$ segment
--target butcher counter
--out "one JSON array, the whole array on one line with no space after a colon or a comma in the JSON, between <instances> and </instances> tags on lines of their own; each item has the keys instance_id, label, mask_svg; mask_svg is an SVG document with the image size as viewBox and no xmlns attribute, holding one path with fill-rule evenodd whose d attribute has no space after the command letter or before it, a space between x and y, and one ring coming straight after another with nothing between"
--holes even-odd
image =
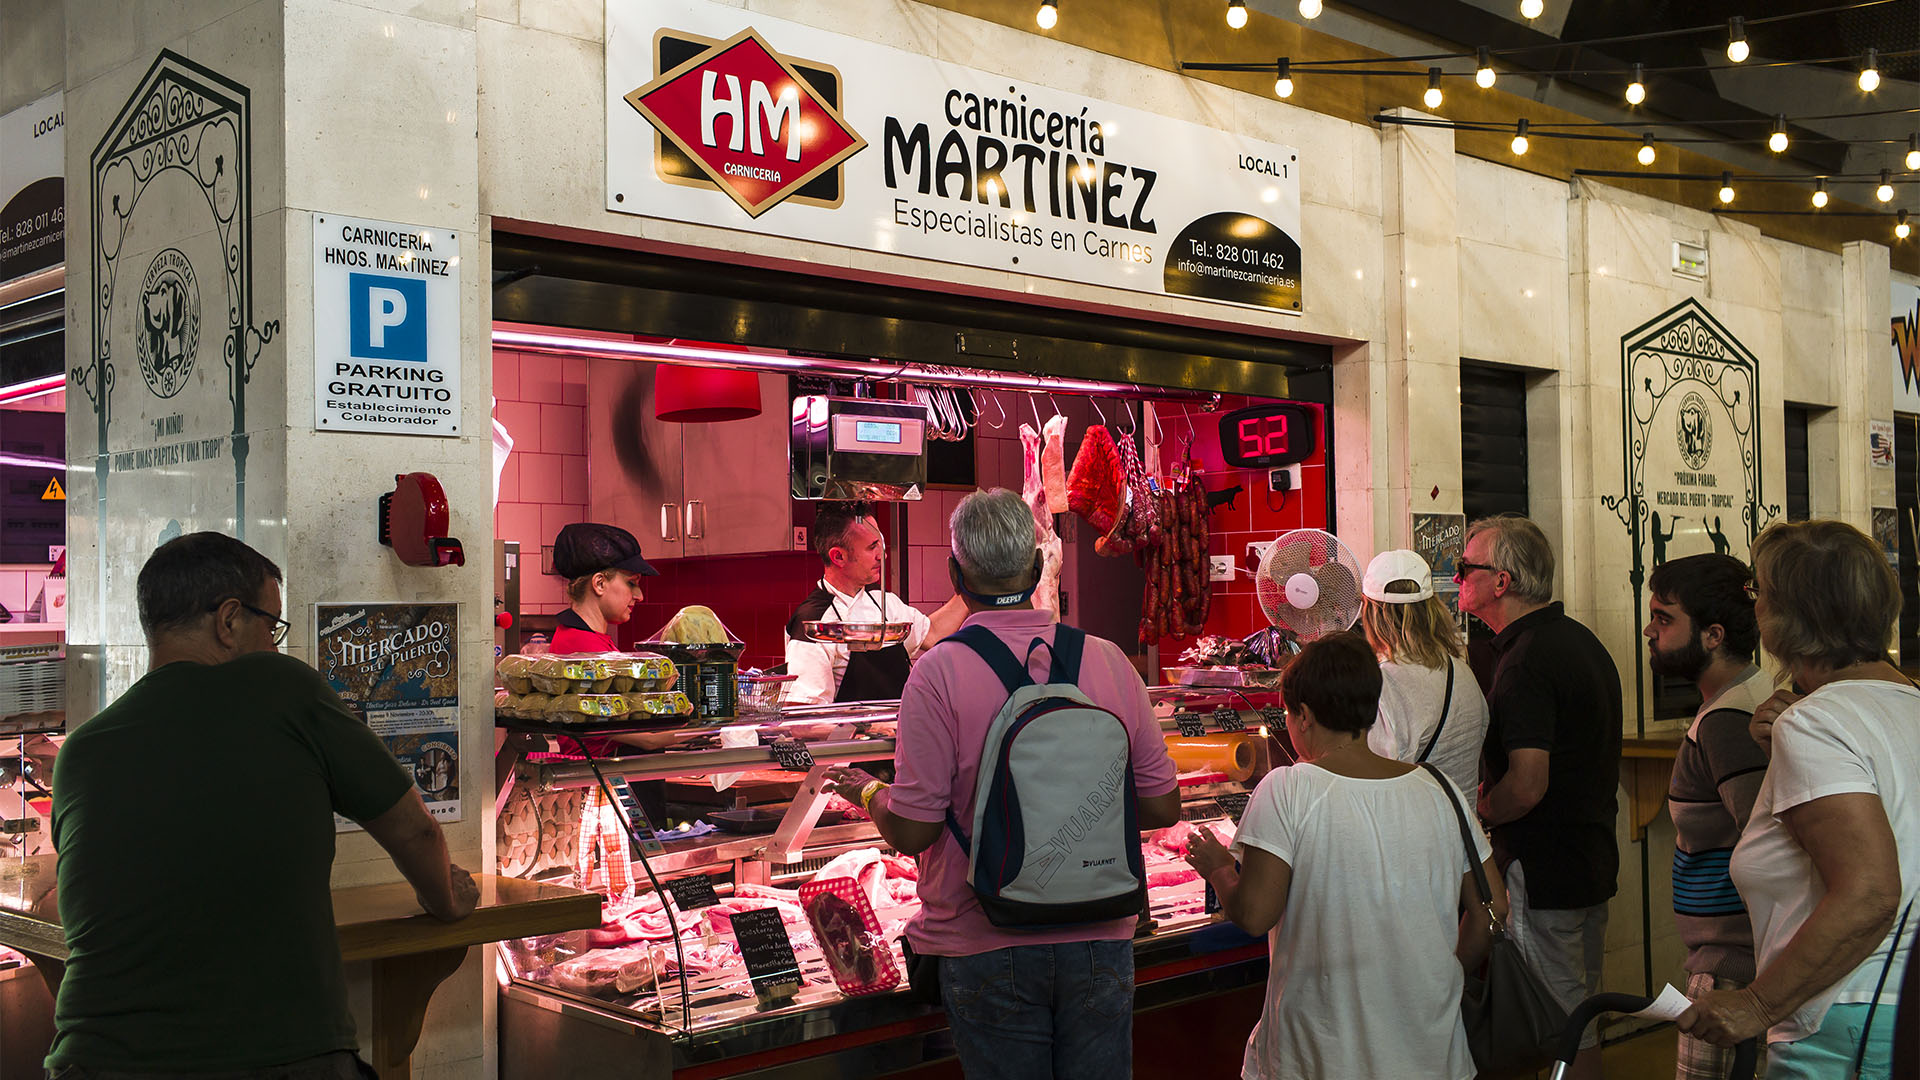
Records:
<instances>
[{"instance_id":1,"label":"butcher counter","mask_svg":"<svg viewBox=\"0 0 1920 1080\"><path fill-rule=\"evenodd\" d=\"M500 801L502 870L609 892L608 917L600 933L552 935L504 943L498 954L502 987L499 1021L501 1077L587 1077L619 1072L697 1080L731 1076L792 1077L959 1076L943 1015L900 988L853 997L838 990L796 904L800 884L864 868L888 939L916 906L910 881L879 878L912 873L856 811L837 824L817 781L827 762L890 763L895 702L795 709L758 725L763 745L689 750L589 762L538 756L516 761ZM1136 939L1136 1061L1145 1076L1156 1057L1172 1069L1227 1074L1239 1068L1240 1048L1258 1015L1267 971L1266 947L1210 913L1204 882L1149 838L1149 904ZM1230 773L1198 767L1181 773L1182 819L1227 830L1273 753L1286 753L1265 731L1281 731L1269 696L1172 687L1150 691L1170 742L1244 744ZM763 808L767 833L654 837L644 829L629 844L631 889L619 888L621 868L599 866L591 817L620 804L619 781L665 780L674 806L715 798L714 776L733 779L719 796ZM786 908L802 985L790 998L757 995L729 929L730 915L759 906ZM654 884L677 897L686 879L701 877L714 887L703 901L661 904ZM529 853L529 820L538 823L538 853ZM805 747L813 764L792 755L793 742Z\"/></svg>"}]
</instances>

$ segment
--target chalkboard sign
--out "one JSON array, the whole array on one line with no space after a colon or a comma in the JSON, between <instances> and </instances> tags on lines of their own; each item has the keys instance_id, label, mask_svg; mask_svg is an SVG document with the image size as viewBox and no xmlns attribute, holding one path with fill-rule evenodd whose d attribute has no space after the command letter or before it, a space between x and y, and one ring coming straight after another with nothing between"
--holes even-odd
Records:
<instances>
[{"instance_id":1,"label":"chalkboard sign","mask_svg":"<svg viewBox=\"0 0 1920 1080\"><path fill-rule=\"evenodd\" d=\"M1262 721L1268 728L1270 734L1278 735L1284 732L1286 716L1285 710L1277 706L1265 706L1260 711Z\"/></svg>"},{"instance_id":2,"label":"chalkboard sign","mask_svg":"<svg viewBox=\"0 0 1920 1080\"><path fill-rule=\"evenodd\" d=\"M1176 710L1174 717L1180 736L1190 738L1205 735L1205 725L1201 716L1197 713L1190 710Z\"/></svg>"},{"instance_id":3,"label":"chalkboard sign","mask_svg":"<svg viewBox=\"0 0 1920 1080\"><path fill-rule=\"evenodd\" d=\"M1238 710L1228 705L1220 705L1213 710L1212 719L1217 731L1224 733L1232 733L1244 731L1245 725Z\"/></svg>"},{"instance_id":4,"label":"chalkboard sign","mask_svg":"<svg viewBox=\"0 0 1920 1080\"><path fill-rule=\"evenodd\" d=\"M776 762L780 768L793 771L807 771L812 769L817 763L805 745L791 738L781 738L770 744L770 750Z\"/></svg>"},{"instance_id":5,"label":"chalkboard sign","mask_svg":"<svg viewBox=\"0 0 1920 1080\"><path fill-rule=\"evenodd\" d=\"M1215 796L1215 803L1226 813L1237 826L1239 824L1250 799L1249 793L1225 793Z\"/></svg>"},{"instance_id":6,"label":"chalkboard sign","mask_svg":"<svg viewBox=\"0 0 1920 1080\"><path fill-rule=\"evenodd\" d=\"M648 854L660 854L664 852L664 848L655 835L654 827L642 804L624 777L616 777L609 782L624 811L630 830L630 838L635 848Z\"/></svg>"},{"instance_id":7,"label":"chalkboard sign","mask_svg":"<svg viewBox=\"0 0 1920 1080\"><path fill-rule=\"evenodd\" d=\"M731 921L731 930L738 944L756 994L764 1001L789 998L799 989L802 980L791 942L778 910L771 907L735 913Z\"/></svg>"},{"instance_id":8,"label":"chalkboard sign","mask_svg":"<svg viewBox=\"0 0 1920 1080\"><path fill-rule=\"evenodd\" d=\"M693 911L718 904L719 900L711 878L702 873L692 876L670 881L665 884L676 905L683 911Z\"/></svg>"}]
</instances>

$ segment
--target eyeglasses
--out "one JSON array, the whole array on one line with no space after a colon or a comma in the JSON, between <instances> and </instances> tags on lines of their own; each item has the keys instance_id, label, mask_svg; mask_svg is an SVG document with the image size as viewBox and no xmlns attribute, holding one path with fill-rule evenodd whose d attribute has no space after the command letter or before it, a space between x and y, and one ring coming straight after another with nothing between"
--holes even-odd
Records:
<instances>
[{"instance_id":1,"label":"eyeglasses","mask_svg":"<svg viewBox=\"0 0 1920 1080\"><path fill-rule=\"evenodd\" d=\"M271 625L271 634L273 643L277 646L283 644L290 629L291 623L282 618L255 606L242 602L240 606L244 609L263 619L268 620Z\"/></svg>"},{"instance_id":2,"label":"eyeglasses","mask_svg":"<svg viewBox=\"0 0 1920 1080\"><path fill-rule=\"evenodd\" d=\"M1757 601L1759 590L1757 582L1749 581L1742 586L1747 597L1750 601Z\"/></svg>"},{"instance_id":3,"label":"eyeglasses","mask_svg":"<svg viewBox=\"0 0 1920 1080\"><path fill-rule=\"evenodd\" d=\"M1453 579L1456 583L1464 581L1465 577L1475 570L1485 570L1489 572L1503 572L1501 568L1488 564L1482 564L1474 563L1463 560L1456 560Z\"/></svg>"}]
</instances>

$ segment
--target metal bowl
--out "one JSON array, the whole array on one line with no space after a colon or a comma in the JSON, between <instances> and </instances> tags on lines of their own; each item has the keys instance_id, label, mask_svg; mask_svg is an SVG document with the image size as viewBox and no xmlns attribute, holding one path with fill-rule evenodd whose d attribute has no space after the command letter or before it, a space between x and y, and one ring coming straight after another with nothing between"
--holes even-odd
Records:
<instances>
[{"instance_id":1,"label":"metal bowl","mask_svg":"<svg viewBox=\"0 0 1920 1080\"><path fill-rule=\"evenodd\" d=\"M832 644L892 644L905 642L913 625L908 622L861 623L826 621L807 621L802 623L803 634L815 641Z\"/></svg>"}]
</instances>

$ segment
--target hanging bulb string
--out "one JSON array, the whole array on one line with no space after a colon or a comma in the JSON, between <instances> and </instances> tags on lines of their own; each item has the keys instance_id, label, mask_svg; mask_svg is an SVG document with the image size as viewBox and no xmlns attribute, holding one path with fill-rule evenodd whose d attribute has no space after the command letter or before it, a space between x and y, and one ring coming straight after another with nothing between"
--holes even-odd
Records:
<instances>
[{"instance_id":1,"label":"hanging bulb string","mask_svg":"<svg viewBox=\"0 0 1920 1080\"><path fill-rule=\"evenodd\" d=\"M1858 54L1828 57L1741 63L1715 63L1653 67L1641 65L1543 70L1509 69L1501 73L1508 77L1539 78L1617 76L1690 74L1737 70L1756 70L1772 68L1812 67L1859 62ZM1428 77L1426 68L1357 68L1348 66L1352 61L1317 61L1295 60L1295 69L1310 70L1317 74L1368 77ZM1264 64L1241 62L1181 62L1182 70L1249 71L1272 70L1271 61ZM1434 58L1409 57L1377 58L1365 62L1376 63L1424 62L1431 59L1461 59L1458 55ZM1920 48L1877 53L1881 60L1920 56ZM1469 71L1441 71L1443 77L1473 77L1480 70L1477 66Z\"/></svg>"},{"instance_id":2,"label":"hanging bulb string","mask_svg":"<svg viewBox=\"0 0 1920 1080\"><path fill-rule=\"evenodd\" d=\"M1407 117L1379 114L1372 119L1378 124L1440 128L1473 133L1503 133L1512 131L1512 124L1493 121L1457 121L1428 117ZM1577 131L1547 130L1573 125L1544 123L1529 120L1529 135L1537 137L1607 142L1643 143L1647 134L1602 134ZM1740 146L1758 142L1764 146L1765 137L1743 138L1723 136L1660 136L1654 141L1665 144L1707 144L1727 146ZM1904 138L1862 139L1817 135L1799 135L1792 138L1795 143L1828 143L1850 145L1905 145L1909 140ZM1645 127L1652 122L1623 122L1592 125L1623 129L1634 126ZM1690 126L1679 121L1658 126Z\"/></svg>"}]
</instances>

